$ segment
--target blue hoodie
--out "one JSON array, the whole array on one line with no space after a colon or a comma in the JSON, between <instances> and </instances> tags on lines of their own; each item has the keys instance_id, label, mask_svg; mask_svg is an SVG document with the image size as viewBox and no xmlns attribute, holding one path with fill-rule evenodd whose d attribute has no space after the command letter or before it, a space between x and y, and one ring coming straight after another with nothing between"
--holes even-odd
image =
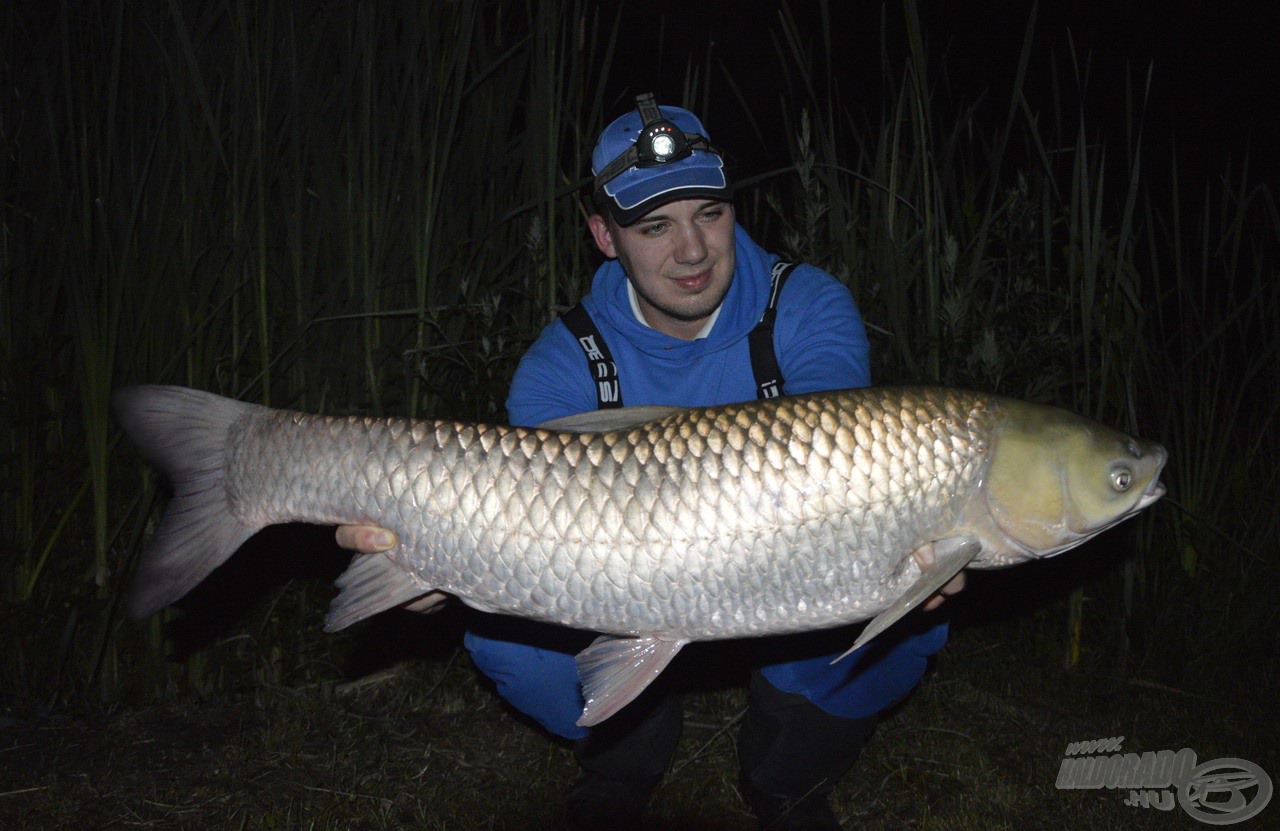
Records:
<instances>
[{"instance_id":1,"label":"blue hoodie","mask_svg":"<svg viewBox=\"0 0 1280 831\"><path fill-rule=\"evenodd\" d=\"M628 298L626 274L618 260L609 260L596 271L590 293L583 302L607 344L617 366L624 405L660 404L684 406L709 406L755 399L756 387L749 356L747 336L761 318L768 300L771 266L780 259L759 247L740 226L736 228L735 272L716 322L707 337L691 341L680 340L648 327L636 319ZM864 326L847 288L817 268L801 265L791 274L779 299L774 339L776 353L784 381L784 395L869 385L868 344ZM550 324L524 356L515 375L507 402L510 423L528 426L597 407L595 384L583 351L562 321Z\"/></svg>"},{"instance_id":2,"label":"blue hoodie","mask_svg":"<svg viewBox=\"0 0 1280 831\"><path fill-rule=\"evenodd\" d=\"M583 302L604 339L617 366L624 405L708 406L755 399L756 393L747 336L760 320L768 300L771 268L779 258L765 251L737 226L735 273L717 319L707 337L685 342L639 323L629 301L625 270L613 259L597 270L590 293ZM780 650L788 659L759 669L778 690L800 694L832 714L852 718L876 714L911 692L926 668L927 658L945 643L948 625L918 617L897 627L838 663L830 663L855 637L852 632L832 646L830 634L789 636ZM818 268L801 265L791 274L779 298L774 334L775 351L784 380L784 395L870 385L868 344L863 323L847 288ZM520 621L503 621L483 632L473 628L464 639L474 661L510 703L561 736L576 740L588 732L573 723L583 706L572 653L588 643L563 634L547 638L548 627L535 628ZM520 362L507 402L510 423L527 426L597 408L596 387L585 353L560 320L548 325Z\"/></svg>"}]
</instances>

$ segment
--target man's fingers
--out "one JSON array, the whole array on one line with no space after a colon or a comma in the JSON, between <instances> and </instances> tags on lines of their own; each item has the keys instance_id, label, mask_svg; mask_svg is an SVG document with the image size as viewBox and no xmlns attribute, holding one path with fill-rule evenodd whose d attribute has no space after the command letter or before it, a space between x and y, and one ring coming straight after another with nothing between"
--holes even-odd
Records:
<instances>
[{"instance_id":1,"label":"man's fingers","mask_svg":"<svg viewBox=\"0 0 1280 831\"><path fill-rule=\"evenodd\" d=\"M432 591L421 597L404 605L404 610L425 614L430 613L440 610L448 596L444 592Z\"/></svg>"},{"instance_id":2,"label":"man's fingers","mask_svg":"<svg viewBox=\"0 0 1280 831\"><path fill-rule=\"evenodd\" d=\"M344 525L337 528L335 536L338 545L343 548L366 554L378 553L394 547L397 541L394 533L378 526Z\"/></svg>"},{"instance_id":3,"label":"man's fingers","mask_svg":"<svg viewBox=\"0 0 1280 831\"><path fill-rule=\"evenodd\" d=\"M934 609L941 605L944 601L946 596L953 595L964 588L966 580L964 571L961 571L951 580L940 588L938 592L932 596L923 604L922 608L927 611Z\"/></svg>"},{"instance_id":4,"label":"man's fingers","mask_svg":"<svg viewBox=\"0 0 1280 831\"><path fill-rule=\"evenodd\" d=\"M966 578L965 573L963 570L938 590L941 595L950 596L955 594L962 590L966 584Z\"/></svg>"},{"instance_id":5,"label":"man's fingers","mask_svg":"<svg viewBox=\"0 0 1280 831\"><path fill-rule=\"evenodd\" d=\"M921 606L925 611L934 609L941 605L946 596L954 595L965 587L965 572L962 570ZM928 543L915 550L912 554L921 570L927 570L935 564L936 554L933 543Z\"/></svg>"},{"instance_id":6,"label":"man's fingers","mask_svg":"<svg viewBox=\"0 0 1280 831\"><path fill-rule=\"evenodd\" d=\"M936 554L933 543L929 542L916 549L912 555L915 559L919 567L923 570L927 570L933 566L936 558Z\"/></svg>"}]
</instances>

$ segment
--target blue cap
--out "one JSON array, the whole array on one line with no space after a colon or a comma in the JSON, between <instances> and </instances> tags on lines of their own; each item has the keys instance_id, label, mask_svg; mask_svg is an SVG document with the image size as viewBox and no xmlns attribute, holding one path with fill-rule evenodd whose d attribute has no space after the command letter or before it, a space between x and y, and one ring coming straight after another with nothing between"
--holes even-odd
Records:
<instances>
[{"instance_id":1,"label":"blue cap","mask_svg":"<svg viewBox=\"0 0 1280 831\"><path fill-rule=\"evenodd\" d=\"M679 107L665 106L660 108L661 116L672 123L682 132L702 139L691 154L683 158L650 166L634 164L598 186L597 195L603 195L613 217L619 225L628 226L663 204L682 199L701 197L725 201L732 199L733 190L726 175L722 156L710 146L702 124L693 113ZM592 171L597 177L609 165L628 151L637 141L645 124L639 110L634 110L613 121L601 134L593 150Z\"/></svg>"}]
</instances>

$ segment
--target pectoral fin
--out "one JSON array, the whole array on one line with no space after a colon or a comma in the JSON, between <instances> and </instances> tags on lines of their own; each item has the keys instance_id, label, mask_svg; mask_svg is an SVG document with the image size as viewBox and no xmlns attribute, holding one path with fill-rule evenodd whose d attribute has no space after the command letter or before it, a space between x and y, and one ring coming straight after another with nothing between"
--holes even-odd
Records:
<instances>
[{"instance_id":1,"label":"pectoral fin","mask_svg":"<svg viewBox=\"0 0 1280 831\"><path fill-rule=\"evenodd\" d=\"M580 726L592 726L605 720L637 697L662 671L688 641L682 640L664 640L654 637L625 637L601 636L575 657L586 705L577 723Z\"/></svg>"},{"instance_id":2,"label":"pectoral fin","mask_svg":"<svg viewBox=\"0 0 1280 831\"><path fill-rule=\"evenodd\" d=\"M924 571L918 579L887 609L874 618L866 627L850 649L835 659L834 663L847 656L887 629L919 604L932 595L953 578L978 555L982 545L973 539L955 539L951 540L941 540L935 543L935 561L932 567Z\"/></svg>"}]
</instances>

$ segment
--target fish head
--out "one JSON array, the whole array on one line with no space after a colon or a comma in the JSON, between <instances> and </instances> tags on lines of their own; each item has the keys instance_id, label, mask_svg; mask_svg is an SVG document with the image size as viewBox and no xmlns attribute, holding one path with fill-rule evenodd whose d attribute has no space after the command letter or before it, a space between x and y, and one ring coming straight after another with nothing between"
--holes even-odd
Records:
<instances>
[{"instance_id":1,"label":"fish head","mask_svg":"<svg viewBox=\"0 0 1280 831\"><path fill-rule=\"evenodd\" d=\"M1168 456L1166 450L1156 442L1135 438L1074 413L1052 407L1008 400L1001 402L990 442L988 467L981 483L987 516L997 539L988 541L975 566L999 567L1032 558L1048 557L1070 549L1151 505L1166 492L1159 476Z\"/></svg>"}]
</instances>

